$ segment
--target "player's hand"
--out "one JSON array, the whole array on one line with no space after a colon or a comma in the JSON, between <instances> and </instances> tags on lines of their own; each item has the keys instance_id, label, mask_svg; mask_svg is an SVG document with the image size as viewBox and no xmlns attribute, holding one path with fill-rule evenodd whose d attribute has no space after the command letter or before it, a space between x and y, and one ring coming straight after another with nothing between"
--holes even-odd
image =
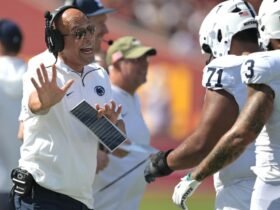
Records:
<instances>
[{"instance_id":1,"label":"player's hand","mask_svg":"<svg viewBox=\"0 0 280 210\"><path fill-rule=\"evenodd\" d=\"M172 199L175 204L179 206L184 210L188 210L186 203L187 198L191 196L201 183L193 179L192 180L191 173L190 173L185 176L186 177L181 178L181 181L175 186L173 194Z\"/></svg>"},{"instance_id":2,"label":"player's hand","mask_svg":"<svg viewBox=\"0 0 280 210\"><path fill-rule=\"evenodd\" d=\"M148 163L144 171L144 174L146 182L149 183L155 180L156 177L159 177L166 176L172 173L174 171L168 167L166 159L168 154L173 150L169 150L167 151L161 151L155 154L151 155L150 160L149 158Z\"/></svg>"}]
</instances>

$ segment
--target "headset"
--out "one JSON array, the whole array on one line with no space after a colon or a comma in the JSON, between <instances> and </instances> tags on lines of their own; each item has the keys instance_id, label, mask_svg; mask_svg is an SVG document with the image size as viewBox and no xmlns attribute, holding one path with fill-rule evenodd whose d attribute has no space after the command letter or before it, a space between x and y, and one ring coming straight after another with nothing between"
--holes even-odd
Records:
<instances>
[{"instance_id":1,"label":"headset","mask_svg":"<svg viewBox=\"0 0 280 210\"><path fill-rule=\"evenodd\" d=\"M54 12L50 13L48 10L45 14L45 42L48 49L53 55L57 58L59 52L61 52L64 48L64 37L59 30L55 29L54 27L54 23L63 13L65 11L71 8L74 8L79 10L80 9L76 7L71 5L67 5L57 8Z\"/></svg>"}]
</instances>

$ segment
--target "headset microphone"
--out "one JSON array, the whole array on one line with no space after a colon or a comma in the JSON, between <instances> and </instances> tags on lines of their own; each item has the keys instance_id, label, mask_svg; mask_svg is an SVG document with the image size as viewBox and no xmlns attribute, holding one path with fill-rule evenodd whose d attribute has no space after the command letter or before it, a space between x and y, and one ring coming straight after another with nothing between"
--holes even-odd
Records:
<instances>
[{"instance_id":1,"label":"headset microphone","mask_svg":"<svg viewBox=\"0 0 280 210\"><path fill-rule=\"evenodd\" d=\"M114 41L112 40L108 40L102 39L102 41L107 43L109 46L113 44Z\"/></svg>"}]
</instances>

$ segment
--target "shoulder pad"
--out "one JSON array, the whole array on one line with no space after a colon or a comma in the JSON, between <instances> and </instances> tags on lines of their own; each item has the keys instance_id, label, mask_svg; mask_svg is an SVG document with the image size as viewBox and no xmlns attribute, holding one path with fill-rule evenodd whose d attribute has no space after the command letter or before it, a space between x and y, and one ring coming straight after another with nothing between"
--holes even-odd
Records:
<instances>
[{"instance_id":1,"label":"shoulder pad","mask_svg":"<svg viewBox=\"0 0 280 210\"><path fill-rule=\"evenodd\" d=\"M246 57L242 56L229 55L227 56L223 56L215 59L206 66L205 67L203 71L203 75L202 84L206 88L215 90L224 89L228 88L233 87L241 82L240 73L240 68L245 58Z\"/></svg>"},{"instance_id":2,"label":"shoulder pad","mask_svg":"<svg viewBox=\"0 0 280 210\"><path fill-rule=\"evenodd\" d=\"M251 54L244 62L241 68L241 73L242 81L247 84L268 84L273 80L278 79L280 75L280 68L279 70L280 62L280 52L279 50L275 50L273 51L259 52Z\"/></svg>"},{"instance_id":3,"label":"shoulder pad","mask_svg":"<svg viewBox=\"0 0 280 210\"><path fill-rule=\"evenodd\" d=\"M225 69L227 68L231 68L235 66L240 66L243 62L246 57L246 56L227 55L225 56L219 57L211 61L208 65L211 66L217 67L221 67Z\"/></svg>"}]
</instances>

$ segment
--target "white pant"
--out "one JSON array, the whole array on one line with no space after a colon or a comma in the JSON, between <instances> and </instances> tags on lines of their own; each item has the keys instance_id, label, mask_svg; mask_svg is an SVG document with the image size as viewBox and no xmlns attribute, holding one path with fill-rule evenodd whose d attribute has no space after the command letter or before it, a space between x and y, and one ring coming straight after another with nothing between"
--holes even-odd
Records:
<instances>
[{"instance_id":1,"label":"white pant","mask_svg":"<svg viewBox=\"0 0 280 210\"><path fill-rule=\"evenodd\" d=\"M218 210L249 210L250 208L251 197L255 180L254 176L251 178L246 179L242 180L239 180L230 185L226 186L223 186L223 187L216 190L216 196L215 209Z\"/></svg>"},{"instance_id":2,"label":"white pant","mask_svg":"<svg viewBox=\"0 0 280 210\"><path fill-rule=\"evenodd\" d=\"M280 210L280 181L269 182L265 182L259 178L257 178L254 186L254 190L252 195L251 206L250 210Z\"/></svg>"}]
</instances>

